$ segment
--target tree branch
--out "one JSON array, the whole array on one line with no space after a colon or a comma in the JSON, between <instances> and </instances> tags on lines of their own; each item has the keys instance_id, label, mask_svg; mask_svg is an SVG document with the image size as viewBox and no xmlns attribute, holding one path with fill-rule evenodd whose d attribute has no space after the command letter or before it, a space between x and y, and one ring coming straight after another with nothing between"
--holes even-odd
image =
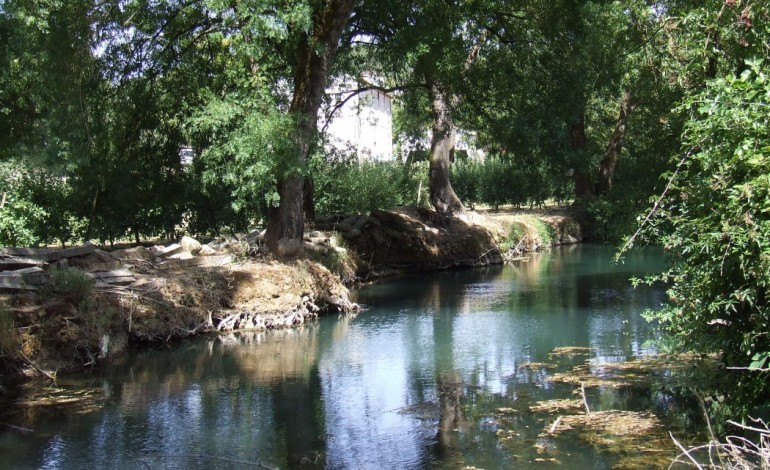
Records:
<instances>
[{"instance_id":1,"label":"tree branch","mask_svg":"<svg viewBox=\"0 0 770 470\"><path fill-rule=\"evenodd\" d=\"M414 84L409 84L387 88L375 85L366 86L354 90L350 90L342 93L348 93L348 96L341 100L336 102L334 106L325 115L325 123L322 129L322 133L326 132L335 113L341 109L348 101L359 94L372 90L377 90L385 93L389 93L428 86L426 84L418 83L412 83Z\"/></svg>"}]
</instances>

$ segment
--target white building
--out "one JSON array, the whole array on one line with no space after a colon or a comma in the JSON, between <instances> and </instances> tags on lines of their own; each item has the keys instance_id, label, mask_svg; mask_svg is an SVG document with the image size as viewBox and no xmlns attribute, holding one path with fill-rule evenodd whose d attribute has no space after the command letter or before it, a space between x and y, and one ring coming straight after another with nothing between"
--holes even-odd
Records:
<instances>
[{"instance_id":1,"label":"white building","mask_svg":"<svg viewBox=\"0 0 770 470\"><path fill-rule=\"evenodd\" d=\"M391 97L366 79L356 80L347 79L334 84L326 91L331 99L329 107L321 119L327 135L327 145L338 152L355 154L360 162L368 160L373 161L389 161L394 160L393 148L392 113ZM333 115L327 115L333 109ZM365 91L355 92L364 88Z\"/></svg>"}]
</instances>

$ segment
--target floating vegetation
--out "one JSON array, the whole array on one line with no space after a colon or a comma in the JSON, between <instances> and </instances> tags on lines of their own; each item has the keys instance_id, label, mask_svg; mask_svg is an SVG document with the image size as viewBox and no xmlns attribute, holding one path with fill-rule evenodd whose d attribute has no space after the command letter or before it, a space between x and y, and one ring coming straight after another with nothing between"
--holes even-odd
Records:
<instances>
[{"instance_id":1,"label":"floating vegetation","mask_svg":"<svg viewBox=\"0 0 770 470\"><path fill-rule=\"evenodd\" d=\"M545 378L545 382L556 382L583 386L587 388L595 388L599 387L617 389L633 386L641 386L649 383L650 379L649 375L641 374L627 373L614 375L605 373L601 370L592 368L589 364L583 364L575 367L570 371L555 374Z\"/></svg>"},{"instance_id":2,"label":"floating vegetation","mask_svg":"<svg viewBox=\"0 0 770 470\"><path fill-rule=\"evenodd\" d=\"M569 432L576 432L578 437L603 452L621 455L622 459L613 468L631 469L664 467L670 463L674 448L665 433L664 425L658 417L648 412L623 411L613 410L574 415L559 416L553 423L546 426L540 437L555 436Z\"/></svg>"},{"instance_id":3,"label":"floating vegetation","mask_svg":"<svg viewBox=\"0 0 770 470\"><path fill-rule=\"evenodd\" d=\"M48 389L45 394L30 397L17 401L14 405L24 408L42 407L63 406L82 406L89 409L91 405L99 405L103 398L103 391L97 388L73 390L60 388L58 389Z\"/></svg>"},{"instance_id":4,"label":"floating vegetation","mask_svg":"<svg viewBox=\"0 0 770 470\"><path fill-rule=\"evenodd\" d=\"M646 435L656 429L662 429L662 423L654 414L646 412L622 411L613 410L609 411L602 411L585 414L561 416L556 426L549 425L549 434L556 434L578 428L601 433L605 436L612 436L617 437Z\"/></svg>"},{"instance_id":5,"label":"floating vegetation","mask_svg":"<svg viewBox=\"0 0 770 470\"><path fill-rule=\"evenodd\" d=\"M547 413L551 414L556 413L563 413L578 412L583 409L583 404L581 400L559 399L555 399L553 400L549 400L537 402L529 407L529 411L537 413Z\"/></svg>"},{"instance_id":6,"label":"floating vegetation","mask_svg":"<svg viewBox=\"0 0 770 470\"><path fill-rule=\"evenodd\" d=\"M597 350L595 348L587 347L558 347L549 353L549 357L559 356L563 356L571 358L577 356L589 356Z\"/></svg>"},{"instance_id":7,"label":"floating vegetation","mask_svg":"<svg viewBox=\"0 0 770 470\"><path fill-rule=\"evenodd\" d=\"M538 370L545 369L550 370L558 368L557 364L550 363L534 362L529 362L523 364L519 366L519 369L524 370Z\"/></svg>"},{"instance_id":8,"label":"floating vegetation","mask_svg":"<svg viewBox=\"0 0 770 470\"><path fill-rule=\"evenodd\" d=\"M698 366L718 367L719 363L716 357L710 356L705 358L688 354L686 355L660 355L650 356L623 362L594 364L589 361L579 365L566 372L556 373L545 378L545 382L556 382L582 386L588 388L595 388L599 387L617 389L635 386L648 386L653 378L666 377L672 377L671 372L678 371L688 371Z\"/></svg>"},{"instance_id":9,"label":"floating vegetation","mask_svg":"<svg viewBox=\"0 0 770 470\"><path fill-rule=\"evenodd\" d=\"M504 442L512 440L521 436L521 434L512 430L497 429L496 434L501 442Z\"/></svg>"}]
</instances>

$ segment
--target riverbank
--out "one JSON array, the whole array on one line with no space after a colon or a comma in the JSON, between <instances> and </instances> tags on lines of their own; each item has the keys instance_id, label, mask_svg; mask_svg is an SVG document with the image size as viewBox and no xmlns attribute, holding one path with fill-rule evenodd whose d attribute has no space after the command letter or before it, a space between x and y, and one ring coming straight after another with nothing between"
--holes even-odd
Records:
<instances>
[{"instance_id":1,"label":"riverbank","mask_svg":"<svg viewBox=\"0 0 770 470\"><path fill-rule=\"evenodd\" d=\"M141 246L108 252L90 244L61 250L3 249L0 255L6 269L2 277L4 289L0 294L0 387L22 379L55 380L58 374L106 363L124 351L131 344L165 342L203 333L241 329L260 330L298 326L324 312L356 313L358 307L349 301L346 284L413 272L497 264L548 246L581 241L580 228L569 215L557 210L534 213L470 213L454 219L438 219L431 210L404 207L393 210L320 221L316 230L308 233L305 241L309 259L278 263L265 252L260 232L216 239L205 246L189 238L173 244L146 248Z\"/></svg>"}]
</instances>

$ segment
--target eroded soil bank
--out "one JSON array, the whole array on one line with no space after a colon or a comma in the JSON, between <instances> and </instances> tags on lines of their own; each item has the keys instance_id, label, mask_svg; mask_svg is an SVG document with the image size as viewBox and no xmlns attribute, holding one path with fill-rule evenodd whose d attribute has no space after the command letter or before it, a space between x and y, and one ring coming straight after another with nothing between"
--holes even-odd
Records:
<instances>
[{"instance_id":1,"label":"eroded soil bank","mask_svg":"<svg viewBox=\"0 0 770 470\"><path fill-rule=\"evenodd\" d=\"M19 379L40 378L47 382L64 372L107 363L131 344L164 342L203 333L241 329L268 329L298 326L324 312L351 314L358 310L349 300L346 284L410 272L495 264L550 245L579 242L582 238L579 226L567 214L557 211L523 214L504 213L490 214L470 213L458 218L440 219L430 210L419 208L399 208L392 211L376 211L371 214L339 216L320 221L316 229L305 234L309 259L281 262L271 259L261 242L261 232L219 238L203 246L194 240L149 248L140 246L111 252L88 245L62 250L0 249L0 260L4 267L0 281L0 387L4 390Z\"/></svg>"}]
</instances>

